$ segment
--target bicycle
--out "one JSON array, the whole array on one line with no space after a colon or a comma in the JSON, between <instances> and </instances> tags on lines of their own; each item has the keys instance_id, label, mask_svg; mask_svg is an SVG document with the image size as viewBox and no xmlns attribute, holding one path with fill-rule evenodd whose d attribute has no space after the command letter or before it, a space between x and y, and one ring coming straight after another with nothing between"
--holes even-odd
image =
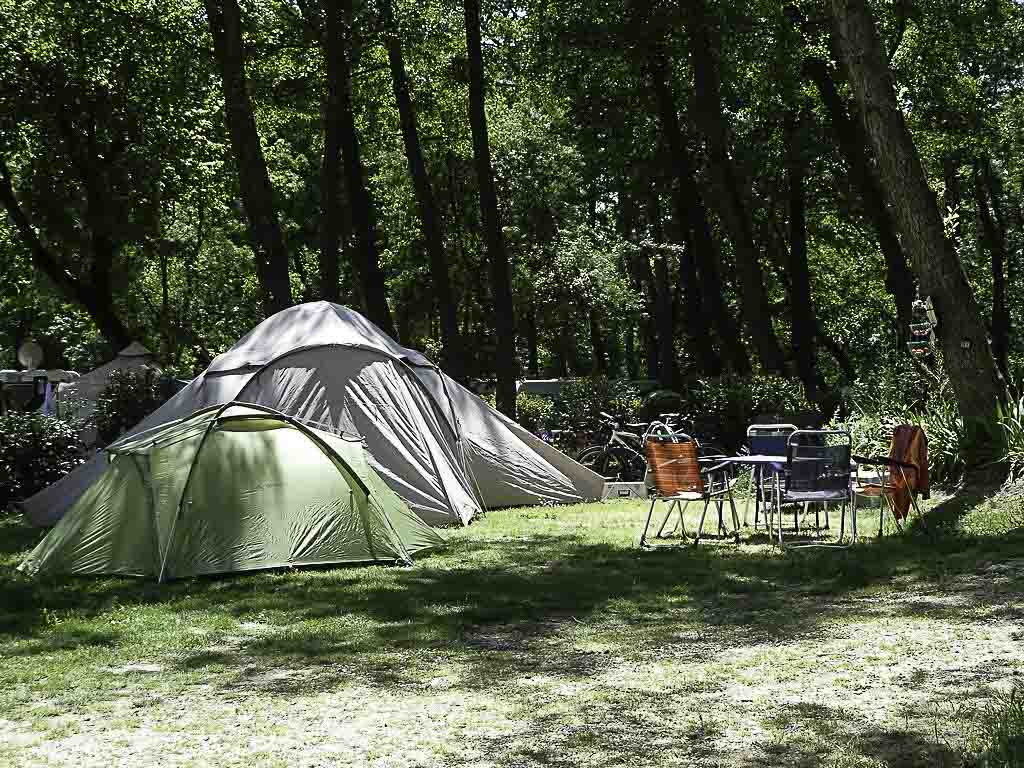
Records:
<instances>
[{"instance_id":1,"label":"bicycle","mask_svg":"<svg viewBox=\"0 0 1024 768\"><path fill-rule=\"evenodd\" d=\"M645 445L648 437L655 433L673 433L680 414L659 414L659 421L626 423L605 412L600 412L602 429L607 435L604 443L587 447L578 454L577 461L610 481L639 482L645 478L647 467Z\"/></svg>"}]
</instances>

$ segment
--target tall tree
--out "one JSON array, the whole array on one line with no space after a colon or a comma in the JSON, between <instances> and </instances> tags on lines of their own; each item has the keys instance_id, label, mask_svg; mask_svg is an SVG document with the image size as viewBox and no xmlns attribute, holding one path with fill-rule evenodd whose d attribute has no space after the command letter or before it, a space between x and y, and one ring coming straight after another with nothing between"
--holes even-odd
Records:
<instances>
[{"instance_id":1,"label":"tall tree","mask_svg":"<svg viewBox=\"0 0 1024 768\"><path fill-rule=\"evenodd\" d=\"M991 344L995 361L1005 379L1009 374L1008 361L1011 327L1011 319L1007 298L1006 266L1008 261L1008 251L998 203L988 182L990 177L982 168L989 161L984 158L976 162L974 178L975 197L984 240L988 248L990 255L992 282Z\"/></svg>"},{"instance_id":2,"label":"tall tree","mask_svg":"<svg viewBox=\"0 0 1024 768\"><path fill-rule=\"evenodd\" d=\"M653 264L651 276L651 288L654 309L653 320L656 328L657 368L657 378L663 387L672 388L676 386L679 376L676 354L675 333L675 311L669 267L669 256L674 249L666 243L660 197L656 188L650 191L648 214L652 238L641 245L648 252L643 257Z\"/></svg>"},{"instance_id":3,"label":"tall tree","mask_svg":"<svg viewBox=\"0 0 1024 768\"><path fill-rule=\"evenodd\" d=\"M346 214L342 199L343 166L342 161L343 137L342 133L343 83L344 64L341 59L347 54L342 46L328 43L329 39L340 40L344 34L339 10L336 5L325 3L323 25L311 17L314 8L305 3L303 7L308 19L320 36L325 58L325 84L321 107L324 142L320 174L319 269L320 294L322 299L332 302L340 302L340 252L343 233L351 237L351 228L344 226Z\"/></svg>"},{"instance_id":4,"label":"tall tree","mask_svg":"<svg viewBox=\"0 0 1024 768\"><path fill-rule=\"evenodd\" d=\"M866 0L831 0L831 8L844 63L877 159L884 193L894 212L899 230L920 282L923 293L931 297L939 322L938 331L945 365L965 422L969 425L970 445L977 449L994 428L998 405L1006 395L989 346L980 311L954 246L946 236L936 199L929 186L914 142L898 105L887 59Z\"/></svg>"},{"instance_id":5,"label":"tall tree","mask_svg":"<svg viewBox=\"0 0 1024 768\"><path fill-rule=\"evenodd\" d=\"M676 218L680 227L687 230L684 272L687 276L692 296L685 296L684 300L690 307L686 317L692 333L700 335L710 344L712 327L717 332L722 351L721 357L712 349L698 347L705 372L714 375L721 372L723 357L728 368L740 374L750 373L750 362L732 312L727 307L719 266L720 252L712 234L706 207L698 189L695 166L679 122L675 95L671 82L668 54L664 42L653 47L651 73L659 119L672 162L673 179L672 192Z\"/></svg>"},{"instance_id":6,"label":"tall tree","mask_svg":"<svg viewBox=\"0 0 1024 768\"><path fill-rule=\"evenodd\" d=\"M409 173L412 180L421 227L429 258L433 295L438 307L443 348L443 364L448 374L457 380L463 377L465 366L464 355L457 317L457 305L452 286L442 228L441 214L426 166L420 140L416 114L410 94L400 35L394 16L390 0L382 0L382 12L385 28L385 41Z\"/></svg>"},{"instance_id":7,"label":"tall tree","mask_svg":"<svg viewBox=\"0 0 1024 768\"><path fill-rule=\"evenodd\" d=\"M274 194L256 124L245 71L245 51L243 47L241 13L237 0L205 0L207 18L222 79L226 122L239 177L240 194L249 225L249 237L254 250L258 277L263 293L264 312L270 315L292 304L289 273L289 263L274 198Z\"/></svg>"},{"instance_id":8,"label":"tall tree","mask_svg":"<svg viewBox=\"0 0 1024 768\"><path fill-rule=\"evenodd\" d=\"M819 59L808 59L805 63L805 70L816 86L832 127L836 143L845 162L849 179L858 194L866 216L873 227L886 264L885 285L895 304L898 330L897 341L900 349L906 350L913 316L913 304L915 292L914 280L898 236L892 214L887 206L870 157L870 143L860 116L851 114L837 88L827 64Z\"/></svg>"},{"instance_id":9,"label":"tall tree","mask_svg":"<svg viewBox=\"0 0 1024 768\"><path fill-rule=\"evenodd\" d=\"M322 0L327 27L336 30L336 34L326 33L324 42L325 53L337 91L337 127L339 132L348 200L351 209L352 241L345 250L352 253L355 269L359 276L367 317L393 339L397 336L387 297L386 279L380 264L377 234L376 206L368 188L357 129L352 95L353 9L352 0Z\"/></svg>"},{"instance_id":10,"label":"tall tree","mask_svg":"<svg viewBox=\"0 0 1024 768\"><path fill-rule=\"evenodd\" d=\"M0 157L0 200L17 232L29 250L32 265L46 276L66 299L83 307L106 339L117 350L130 343L132 336L113 306L112 281L116 243L104 235L103 231L96 232L88 239L92 246L88 264L76 274L68 265L68 261L42 242L28 216L16 197L10 170L5 160ZM105 190L93 189L91 195L86 192L91 201L97 193L102 198ZM93 207L94 212L102 203L97 202Z\"/></svg>"},{"instance_id":11,"label":"tall tree","mask_svg":"<svg viewBox=\"0 0 1024 768\"><path fill-rule=\"evenodd\" d=\"M468 57L469 83L469 109L483 229L490 270L494 307L494 323L496 334L497 405L500 411L513 419L515 414L517 364L515 342L515 325L509 264L499 213L491 160L485 104L485 84L481 40L480 0L464 0L464 10Z\"/></svg>"},{"instance_id":12,"label":"tall tree","mask_svg":"<svg viewBox=\"0 0 1024 768\"><path fill-rule=\"evenodd\" d=\"M824 395L822 378L818 367L815 334L817 322L811 290L807 251L806 192L807 159L805 155L805 116L797 109L790 109L785 118L786 150L786 164L789 205L789 245L787 267L792 325L792 343L797 373L804 385L808 399L812 402L821 402Z\"/></svg>"},{"instance_id":13,"label":"tall tree","mask_svg":"<svg viewBox=\"0 0 1024 768\"><path fill-rule=\"evenodd\" d=\"M722 111L719 57L714 40L717 30L709 14L704 0L695 0L687 5L686 23L693 74L693 116L706 142L708 158L719 215L732 243L746 325L763 366L769 372L784 374L786 368L784 355L772 323L772 312L754 239L752 221L743 196L740 179L731 156L730 128Z\"/></svg>"},{"instance_id":14,"label":"tall tree","mask_svg":"<svg viewBox=\"0 0 1024 768\"><path fill-rule=\"evenodd\" d=\"M691 230L689 205L696 193L687 185L693 181L684 177L688 165L679 124L674 95L669 78L669 68L664 43L653 46L649 64L651 84L655 95L662 136L674 170L671 193L675 211L675 228L682 236L677 238L678 243L684 246L680 254L679 277L680 290L679 297L682 303L685 331L695 352L698 370L705 375L720 375L723 363L714 349L710 321L715 317L711 306L705 307L705 296L710 299L710 286L705 294L698 277L694 238ZM672 333L672 329L662 329L663 333Z\"/></svg>"}]
</instances>

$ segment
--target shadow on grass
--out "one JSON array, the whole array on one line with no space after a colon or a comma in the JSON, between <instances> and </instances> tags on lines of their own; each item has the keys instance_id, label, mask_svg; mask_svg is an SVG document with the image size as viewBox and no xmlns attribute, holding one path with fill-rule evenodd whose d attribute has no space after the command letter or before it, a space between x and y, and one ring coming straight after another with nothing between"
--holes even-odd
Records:
<instances>
[{"instance_id":1,"label":"shadow on grass","mask_svg":"<svg viewBox=\"0 0 1024 768\"><path fill-rule=\"evenodd\" d=\"M447 550L418 561L414 567L337 568L328 570L202 578L167 584L116 578L31 580L0 566L0 633L22 639L18 653L27 655L80 646L115 644L118 638L105 626L86 633L80 622L106 614L115 606L162 605L174 613L186 611L262 622L267 631L233 638L224 649L201 648L180 657L182 671L243 667L255 658L277 663L320 664L327 675L331 664L363 659L365 674L382 683L422 684L416 659L438 653L462 665L459 684L471 689L529 673L576 679L596 674L607 662L600 653L579 650L564 642L554 654L547 645L579 627L592 628L614 651L638 654L685 653L710 658L724 648L812 639L828 624L828 637L836 636L835 618L867 617L881 609L860 591L887 586L896 578L942 584L955 577L977 573L979 561L1007 559L1024 548L1024 531L1001 537L964 538L932 523L970 508L971 501L938 505L926 530L869 541L849 550L767 551L735 546L641 550L590 541L572 534L537 535L521 540L483 541L456 539ZM907 616L953 621L975 606L1016 616L1020 608L988 589L958 591L956 603L909 601L883 607ZM1 540L7 554L39 537L38 533L7 525ZM48 624L51 615L74 615L76 622Z\"/></svg>"},{"instance_id":2,"label":"shadow on grass","mask_svg":"<svg viewBox=\"0 0 1024 768\"><path fill-rule=\"evenodd\" d=\"M937 714L912 711L904 711L907 728L879 728L851 719L849 714L838 708L815 703L800 702L778 708L766 719L766 725L775 733L775 738L761 743L755 753L748 757L744 764L748 766L775 766L862 765L864 757L876 764L897 768L915 768L919 766L933 766L937 768L951 768L964 765L965 752L946 743L936 732Z\"/></svg>"}]
</instances>

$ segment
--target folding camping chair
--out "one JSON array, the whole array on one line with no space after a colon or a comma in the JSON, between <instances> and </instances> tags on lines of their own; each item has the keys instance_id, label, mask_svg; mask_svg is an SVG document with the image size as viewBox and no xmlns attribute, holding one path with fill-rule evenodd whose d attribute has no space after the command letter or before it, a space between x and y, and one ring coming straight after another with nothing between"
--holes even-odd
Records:
<instances>
[{"instance_id":1,"label":"folding camping chair","mask_svg":"<svg viewBox=\"0 0 1024 768\"><path fill-rule=\"evenodd\" d=\"M876 468L876 474L865 478L858 467L853 486L853 504L855 509L858 498L879 498L879 537L883 535L883 526L886 507L892 515L897 528L902 532L902 520L907 518L911 507L917 514L920 520L924 520L917 499L918 495L929 499L927 440L925 432L920 426L903 424L895 427L888 457L875 456L871 457L853 456L854 460L860 465L868 465Z\"/></svg>"},{"instance_id":2,"label":"folding camping chair","mask_svg":"<svg viewBox=\"0 0 1024 768\"><path fill-rule=\"evenodd\" d=\"M857 527L856 508L852 503L851 464L852 438L848 430L796 430L787 437L785 474L783 479L776 473L775 507L778 514L778 544L782 546L782 506L793 504L804 507L810 503L840 503L842 511L838 544L826 545L817 542L801 546L820 546L843 547L847 505L852 508L852 543L857 542Z\"/></svg>"},{"instance_id":3,"label":"folding camping chair","mask_svg":"<svg viewBox=\"0 0 1024 768\"><path fill-rule=\"evenodd\" d=\"M678 512L679 528L684 541L687 537L684 518L685 510L692 501L703 501L704 505L694 544L699 544L709 506L714 501L718 514L718 526L720 533L725 534L724 505L727 500L732 511L734 538L739 541L739 521L731 491L736 481L732 463L717 459L700 459L700 445L695 439L683 433L675 433L668 436L649 436L646 446L649 471L653 474L655 486L649 511L640 540L640 547L648 546L647 535L655 507L659 501L668 502L668 509L655 537L660 539L673 512Z\"/></svg>"},{"instance_id":4,"label":"folding camping chair","mask_svg":"<svg viewBox=\"0 0 1024 768\"><path fill-rule=\"evenodd\" d=\"M747 428L747 438L750 455L764 455L785 456L788 436L799 428L790 423L755 423ZM754 527L757 531L760 513L763 509L766 517L765 524L768 525L768 516L773 500L771 496L774 487L771 474L766 475L762 466L754 465L751 470L751 491L754 495L755 507ZM744 513L744 525L747 525L746 514L749 507L748 503Z\"/></svg>"}]
</instances>

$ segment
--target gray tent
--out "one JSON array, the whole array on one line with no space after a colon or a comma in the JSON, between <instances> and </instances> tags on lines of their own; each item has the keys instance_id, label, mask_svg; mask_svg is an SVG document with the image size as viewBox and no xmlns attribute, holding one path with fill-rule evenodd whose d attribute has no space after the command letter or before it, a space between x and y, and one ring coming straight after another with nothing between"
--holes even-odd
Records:
<instances>
[{"instance_id":1,"label":"gray tent","mask_svg":"<svg viewBox=\"0 0 1024 768\"><path fill-rule=\"evenodd\" d=\"M316 302L295 306L274 315L256 327L171 400L130 431L129 435L187 416L201 408L237 400L274 408L310 426L346 437L362 438L367 447L371 466L424 521L436 525L466 523L482 509L546 503L569 503L600 498L604 480L508 419L439 370L420 353L400 346L357 312L334 303ZM52 525L103 471L106 459L101 455L22 504L30 521L37 525Z\"/></svg>"}]
</instances>

